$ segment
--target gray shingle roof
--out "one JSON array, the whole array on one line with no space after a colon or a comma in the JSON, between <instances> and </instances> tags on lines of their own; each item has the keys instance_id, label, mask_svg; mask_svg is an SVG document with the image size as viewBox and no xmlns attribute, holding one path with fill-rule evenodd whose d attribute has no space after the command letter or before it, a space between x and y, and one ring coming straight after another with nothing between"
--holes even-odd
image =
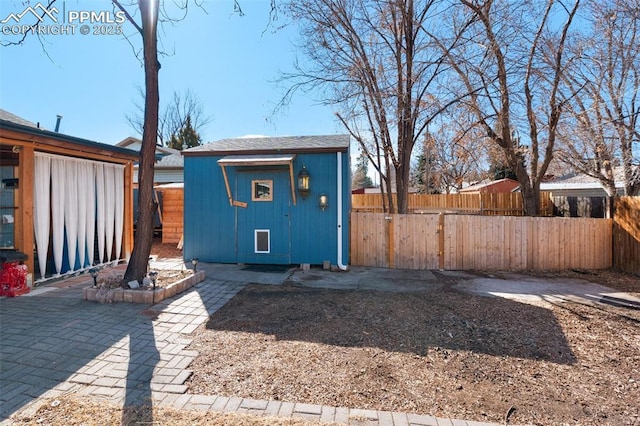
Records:
<instances>
[{"instance_id":1,"label":"gray shingle roof","mask_svg":"<svg viewBox=\"0 0 640 426\"><path fill-rule=\"evenodd\" d=\"M184 165L184 161L183 156L176 149L177 153L173 153L169 155L163 156L160 160L155 163L155 168L182 168Z\"/></svg>"},{"instance_id":2,"label":"gray shingle roof","mask_svg":"<svg viewBox=\"0 0 640 426\"><path fill-rule=\"evenodd\" d=\"M349 146L350 139L349 135L321 135L319 136L298 136L276 137L256 137L223 139L183 151L186 155L200 153L224 154L250 152L255 153L302 151L345 151Z\"/></svg>"},{"instance_id":3,"label":"gray shingle roof","mask_svg":"<svg viewBox=\"0 0 640 426\"><path fill-rule=\"evenodd\" d=\"M38 126L34 123L20 117L5 110L0 109L0 119L17 124L30 127L38 128Z\"/></svg>"},{"instance_id":4,"label":"gray shingle roof","mask_svg":"<svg viewBox=\"0 0 640 426\"><path fill-rule=\"evenodd\" d=\"M597 178L581 173L571 173L566 175L565 175L548 182L542 182L540 186L542 190L572 189L581 188L604 188ZM615 184L618 189L624 188L624 168L621 166L616 166L613 170Z\"/></svg>"}]
</instances>

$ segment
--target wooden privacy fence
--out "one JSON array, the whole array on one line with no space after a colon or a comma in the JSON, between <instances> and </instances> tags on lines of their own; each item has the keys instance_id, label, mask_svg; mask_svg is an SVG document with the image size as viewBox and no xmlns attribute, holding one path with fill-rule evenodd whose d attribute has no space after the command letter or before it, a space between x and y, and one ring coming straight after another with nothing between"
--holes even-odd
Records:
<instances>
[{"instance_id":1,"label":"wooden privacy fence","mask_svg":"<svg viewBox=\"0 0 640 426\"><path fill-rule=\"evenodd\" d=\"M524 211L522 193L481 193L479 194L408 194L408 201L409 212L426 213L432 213L442 211L460 212L470 214L493 215L523 215ZM383 212L382 194L352 194L352 210L356 212ZM553 214L553 204L548 191L540 194L541 215L548 216ZM393 193L394 203L398 202L397 197Z\"/></svg>"},{"instance_id":2,"label":"wooden privacy fence","mask_svg":"<svg viewBox=\"0 0 640 426\"><path fill-rule=\"evenodd\" d=\"M613 248L614 268L631 273L640 274L640 197L621 197L615 200L614 218L613 221Z\"/></svg>"},{"instance_id":3,"label":"wooden privacy fence","mask_svg":"<svg viewBox=\"0 0 640 426\"><path fill-rule=\"evenodd\" d=\"M162 192L162 243L177 243L182 239L183 231L184 190L180 187L159 187L157 190Z\"/></svg>"},{"instance_id":4,"label":"wooden privacy fence","mask_svg":"<svg viewBox=\"0 0 640 426\"><path fill-rule=\"evenodd\" d=\"M612 220L608 219L485 216L438 214L408 215L352 212L351 217L351 265L405 269L488 270L556 270L576 268L585 269L601 269L612 267Z\"/></svg>"}]
</instances>

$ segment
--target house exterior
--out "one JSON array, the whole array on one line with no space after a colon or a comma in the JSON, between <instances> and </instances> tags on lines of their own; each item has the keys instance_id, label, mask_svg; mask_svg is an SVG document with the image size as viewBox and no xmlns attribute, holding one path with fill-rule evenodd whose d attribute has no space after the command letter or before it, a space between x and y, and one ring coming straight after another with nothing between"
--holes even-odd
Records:
<instances>
[{"instance_id":1,"label":"house exterior","mask_svg":"<svg viewBox=\"0 0 640 426\"><path fill-rule=\"evenodd\" d=\"M180 215L178 219L176 206L165 206L164 196L168 191L164 190L168 184L171 189L170 194L176 199L175 183L181 188L184 178L184 167L183 158L180 151L175 149L156 145L155 154L156 160L154 166L154 198L159 207L154 218L154 229L156 233L162 233L162 243L178 243L182 237L181 222L178 229L177 222L182 220L182 214L180 205ZM134 227L137 223L138 201L138 181L139 163L133 165L134 205ZM115 145L140 152L142 147L142 140L132 137L127 137ZM169 223L165 223L165 211L166 207L170 209Z\"/></svg>"},{"instance_id":2,"label":"house exterior","mask_svg":"<svg viewBox=\"0 0 640 426\"><path fill-rule=\"evenodd\" d=\"M460 193L472 194L485 193L507 193L519 191L520 186L518 182L512 179L504 178L505 179L483 181L463 188L458 191Z\"/></svg>"},{"instance_id":3,"label":"house exterior","mask_svg":"<svg viewBox=\"0 0 640 426\"><path fill-rule=\"evenodd\" d=\"M186 259L195 258L206 262L262 264L322 264L328 262L341 268L346 268L349 250L350 174L349 135L332 135L328 136L270 137L227 139L183 151L185 168L184 197L184 255Z\"/></svg>"},{"instance_id":4,"label":"house exterior","mask_svg":"<svg viewBox=\"0 0 640 426\"><path fill-rule=\"evenodd\" d=\"M540 191L547 191L551 192L553 196L572 197L607 197L607 193L598 179L581 173L571 173L547 182L542 182L540 186ZM623 172L622 167L617 167L613 170L616 184L617 195L624 195L623 176Z\"/></svg>"},{"instance_id":5,"label":"house exterior","mask_svg":"<svg viewBox=\"0 0 640 426\"><path fill-rule=\"evenodd\" d=\"M133 165L139 158L135 151L40 129L37 125L0 109L0 168L2 176L1 197L0 248L7 251L18 251L26 256L25 266L36 280L84 269L95 263L105 263L112 260L129 258L133 247L133 210L132 181Z\"/></svg>"},{"instance_id":6,"label":"house exterior","mask_svg":"<svg viewBox=\"0 0 640 426\"><path fill-rule=\"evenodd\" d=\"M184 176L184 171L183 158L179 150L160 146L156 146L156 162L154 166L154 184L163 184L183 182ZM132 137L128 137L117 143L116 146L140 152L142 145L142 140ZM138 163L134 165L133 183L137 186L138 180Z\"/></svg>"}]
</instances>

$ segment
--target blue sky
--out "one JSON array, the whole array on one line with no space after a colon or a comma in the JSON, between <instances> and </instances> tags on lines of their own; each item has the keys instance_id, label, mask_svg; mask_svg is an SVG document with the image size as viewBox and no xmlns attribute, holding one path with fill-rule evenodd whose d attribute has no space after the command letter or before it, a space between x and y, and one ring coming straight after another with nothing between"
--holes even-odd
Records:
<instances>
[{"instance_id":1,"label":"blue sky","mask_svg":"<svg viewBox=\"0 0 640 426\"><path fill-rule=\"evenodd\" d=\"M250 134L277 135L304 135L345 133L343 129L335 119L331 108L321 105L310 96L297 95L287 109L272 116L273 108L283 93L274 82L280 71L291 70L295 55L292 43L297 37L296 28L290 27L276 31L267 28L269 21L269 0L240 0L244 15L233 14L233 0L210 0L203 3L206 13L192 5L186 18L174 24L164 24L160 30L161 47L172 55L161 57L160 86L161 99L168 99L174 91L183 92L188 89L196 93L211 121L200 133L204 142ZM129 42L118 35L82 35L76 28L76 34L43 36L43 45L31 34L21 46L0 47L0 107L51 130L55 128L56 114L63 115L60 132L79 137L112 144L135 134L124 117L135 111L134 102L140 102L137 88L143 86L144 71ZM110 1L58 0L54 5L61 11L114 11ZM21 13L25 7L20 0L0 0L0 21L12 13ZM140 37L128 22L122 27L137 49L141 46ZM16 38L0 35L3 41Z\"/></svg>"}]
</instances>

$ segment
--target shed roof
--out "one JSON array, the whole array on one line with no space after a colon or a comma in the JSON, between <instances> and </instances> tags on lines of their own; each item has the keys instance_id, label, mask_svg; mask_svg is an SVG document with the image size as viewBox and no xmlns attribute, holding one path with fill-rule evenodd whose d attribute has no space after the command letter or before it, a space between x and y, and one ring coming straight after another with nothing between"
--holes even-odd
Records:
<instances>
[{"instance_id":1,"label":"shed roof","mask_svg":"<svg viewBox=\"0 0 640 426\"><path fill-rule=\"evenodd\" d=\"M350 141L349 135L337 135L301 136L269 137L255 137L222 139L217 141L182 151L183 155L187 156L208 155L259 154L314 152L343 152L348 149Z\"/></svg>"}]
</instances>

